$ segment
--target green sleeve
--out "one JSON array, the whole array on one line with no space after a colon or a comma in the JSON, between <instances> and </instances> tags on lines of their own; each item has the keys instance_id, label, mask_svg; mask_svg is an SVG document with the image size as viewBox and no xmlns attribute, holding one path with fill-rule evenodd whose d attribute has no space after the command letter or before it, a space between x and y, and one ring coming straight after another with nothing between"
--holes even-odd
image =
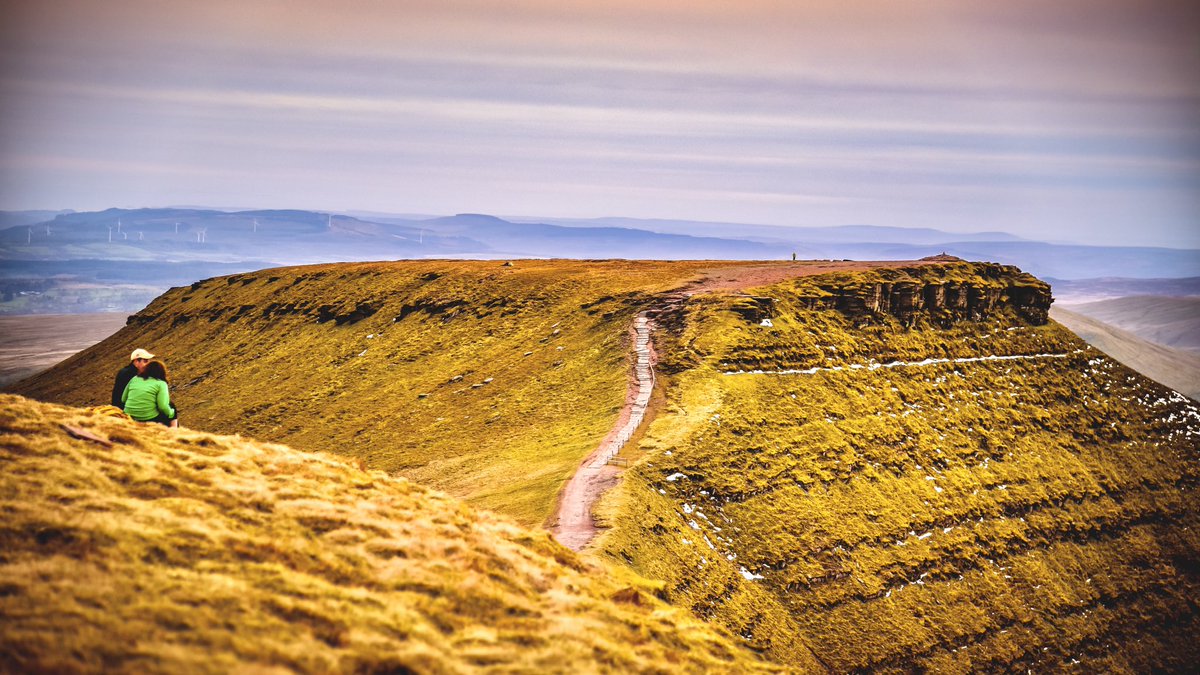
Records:
<instances>
[{"instance_id":1,"label":"green sleeve","mask_svg":"<svg viewBox=\"0 0 1200 675\"><path fill-rule=\"evenodd\" d=\"M161 381L157 396L157 403L158 409L166 415L168 419L174 418L174 412L170 405L170 401L168 387L167 383Z\"/></svg>"},{"instance_id":2,"label":"green sleeve","mask_svg":"<svg viewBox=\"0 0 1200 675\"><path fill-rule=\"evenodd\" d=\"M133 378L131 378L125 387L121 395L122 409L127 402L129 394L130 387L133 382Z\"/></svg>"}]
</instances>

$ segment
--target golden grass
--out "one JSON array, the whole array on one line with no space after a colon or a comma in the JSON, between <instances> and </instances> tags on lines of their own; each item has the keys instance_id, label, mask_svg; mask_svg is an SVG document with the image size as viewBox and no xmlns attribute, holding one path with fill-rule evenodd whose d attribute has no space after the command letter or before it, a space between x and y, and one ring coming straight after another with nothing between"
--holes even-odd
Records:
<instances>
[{"instance_id":1,"label":"golden grass","mask_svg":"<svg viewBox=\"0 0 1200 675\"><path fill-rule=\"evenodd\" d=\"M0 672L226 673L231 672L750 672L774 669L738 645L738 640L656 600L654 584L628 574L605 577L543 532L533 532L401 478L360 470L341 458L227 436L149 426L10 396L0 396ZM111 441L111 447L69 436L62 424Z\"/></svg>"},{"instance_id":2,"label":"golden grass","mask_svg":"<svg viewBox=\"0 0 1200 675\"><path fill-rule=\"evenodd\" d=\"M542 524L552 511L558 489L614 423L625 398L628 363L627 326L654 294L680 285L714 263L518 261L511 268L494 261L405 261L284 268L213 279L169 291L140 313L119 334L13 389L14 393L69 405L90 406L106 401L113 376L134 346L145 346L166 359L185 426L353 455L375 469L397 473L532 525Z\"/></svg>"},{"instance_id":3,"label":"golden grass","mask_svg":"<svg viewBox=\"0 0 1200 675\"><path fill-rule=\"evenodd\" d=\"M838 311L808 309L815 290L866 294L878 280L875 272L804 279L754 291L774 299L773 328L743 319L744 297L692 298L678 334L660 341L665 363L678 371L670 380L668 408L651 425L643 445L652 450L607 500L603 512L612 529L599 543L606 557L666 583L666 597L741 634L776 660L798 663L785 650L801 641L834 670L1042 671L1078 668L1083 672L1185 671L1200 661L1195 597L1200 597L1200 500L1197 496L1200 408L1108 359L1056 324L1034 326L1008 305L977 322L920 314L907 327L888 314L848 316ZM870 363L1062 353L1062 358L947 363L870 369ZM787 375L724 375L733 370L803 370L815 367L844 369ZM939 283L941 271L926 268L892 273Z\"/></svg>"}]
</instances>

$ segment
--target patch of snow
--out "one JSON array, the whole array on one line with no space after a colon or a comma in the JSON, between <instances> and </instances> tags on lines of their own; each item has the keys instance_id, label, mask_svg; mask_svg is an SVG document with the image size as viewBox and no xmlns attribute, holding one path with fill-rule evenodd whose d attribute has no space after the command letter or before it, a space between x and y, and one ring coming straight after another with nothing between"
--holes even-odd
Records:
<instances>
[{"instance_id":1,"label":"patch of snow","mask_svg":"<svg viewBox=\"0 0 1200 675\"><path fill-rule=\"evenodd\" d=\"M763 579L764 577L762 575L749 572L745 567L741 567L740 572L744 579L749 580Z\"/></svg>"}]
</instances>

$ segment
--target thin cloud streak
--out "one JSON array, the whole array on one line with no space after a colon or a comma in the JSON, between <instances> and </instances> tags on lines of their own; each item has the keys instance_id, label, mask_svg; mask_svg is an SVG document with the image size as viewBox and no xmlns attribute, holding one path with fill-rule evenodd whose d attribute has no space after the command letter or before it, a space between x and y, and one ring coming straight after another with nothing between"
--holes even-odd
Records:
<instances>
[{"instance_id":1,"label":"thin cloud streak","mask_svg":"<svg viewBox=\"0 0 1200 675\"><path fill-rule=\"evenodd\" d=\"M1124 0L989 3L977 0L795 4L776 0L578 4L460 0L356 3L354 10L308 0L63 2L22 4L0 23L0 183L1 207L102 207L114 204L228 203L406 212L485 211L583 217L613 215L831 225L849 222L1011 231L1104 241L1195 245L1200 164L1200 85L1195 81L1197 12L1186 3Z\"/></svg>"},{"instance_id":2,"label":"thin cloud streak","mask_svg":"<svg viewBox=\"0 0 1200 675\"><path fill-rule=\"evenodd\" d=\"M882 117L868 118L832 117L625 107L520 103L479 99L447 99L347 96L224 89L148 88L109 86L84 83L37 83L9 79L5 84L9 90L106 100L123 99L133 101L242 111L247 108L303 112L308 114L335 113L375 116L410 114L445 120L521 122L526 123L618 129L637 129L654 132L674 130L727 130L733 125L768 129L830 131L849 131L948 135L1058 137L1109 135L1136 136L1193 135L1190 129L1131 128L1115 125L1055 126L1044 124L984 124L967 122L900 120Z\"/></svg>"}]
</instances>

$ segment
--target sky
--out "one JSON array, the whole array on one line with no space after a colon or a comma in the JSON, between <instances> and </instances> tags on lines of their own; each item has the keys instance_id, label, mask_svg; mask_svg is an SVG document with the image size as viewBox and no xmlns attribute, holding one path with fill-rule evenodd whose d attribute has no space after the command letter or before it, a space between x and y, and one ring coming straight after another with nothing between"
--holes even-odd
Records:
<instances>
[{"instance_id":1,"label":"sky","mask_svg":"<svg viewBox=\"0 0 1200 675\"><path fill-rule=\"evenodd\" d=\"M408 0L320 2L313 0L15 0L0 8L0 210L191 205L429 214L478 213L569 218L616 216L811 226L862 224L972 231L998 230L1041 240L1200 248L1200 2L1142 0L863 0L859 1L689 0Z\"/></svg>"}]
</instances>

